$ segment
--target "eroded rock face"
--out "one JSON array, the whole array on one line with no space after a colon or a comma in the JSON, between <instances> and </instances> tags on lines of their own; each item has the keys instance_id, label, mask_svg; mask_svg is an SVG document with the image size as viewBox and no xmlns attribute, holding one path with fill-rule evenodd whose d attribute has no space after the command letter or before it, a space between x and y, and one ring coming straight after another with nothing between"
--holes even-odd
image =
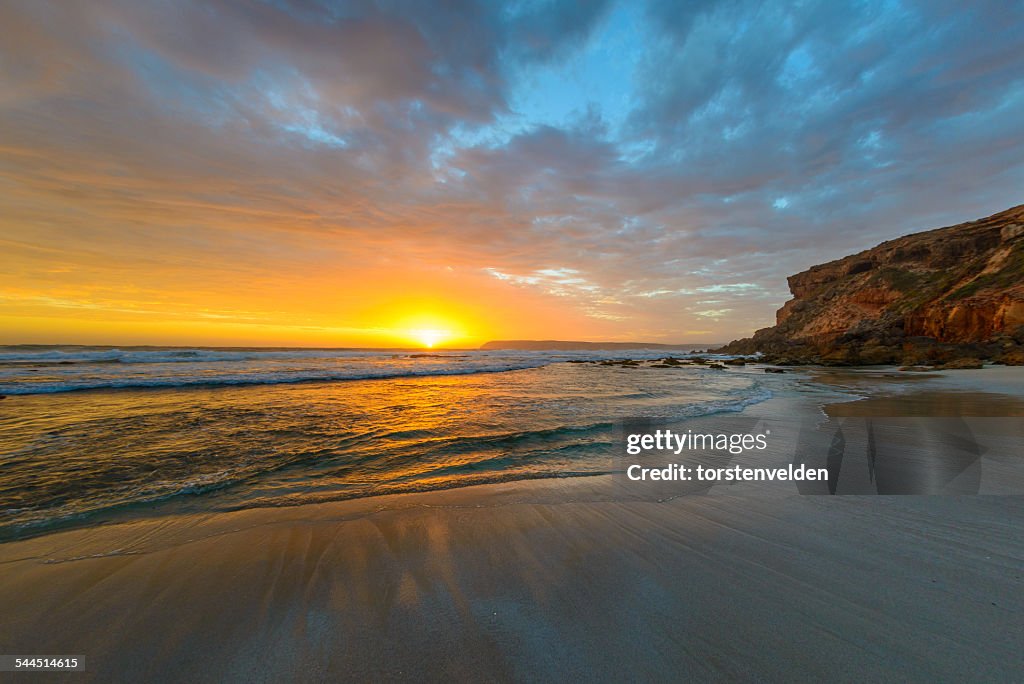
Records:
<instances>
[{"instance_id":1,"label":"eroded rock face","mask_svg":"<svg viewBox=\"0 0 1024 684\"><path fill-rule=\"evenodd\" d=\"M777 311L777 324L724 347L723 351L734 353L763 352L773 357L795 361L842 364L881 363L947 363L952 358L1016 359L1015 352L1024 342L1024 204L984 219L898 238L861 253L810 268L787 279L794 298Z\"/></svg>"}]
</instances>

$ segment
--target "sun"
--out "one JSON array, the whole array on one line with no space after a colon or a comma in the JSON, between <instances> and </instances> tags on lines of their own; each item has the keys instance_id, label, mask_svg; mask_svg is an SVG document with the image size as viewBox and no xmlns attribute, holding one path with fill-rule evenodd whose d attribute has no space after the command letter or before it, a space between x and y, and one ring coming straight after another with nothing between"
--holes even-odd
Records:
<instances>
[{"instance_id":1,"label":"sun","mask_svg":"<svg viewBox=\"0 0 1024 684\"><path fill-rule=\"evenodd\" d=\"M435 329L419 329L411 331L410 336L415 339L423 346L427 348L432 348L437 344L447 339L451 336L449 332L445 330Z\"/></svg>"},{"instance_id":2,"label":"sun","mask_svg":"<svg viewBox=\"0 0 1024 684\"><path fill-rule=\"evenodd\" d=\"M398 317L394 322L392 328L395 340L404 346L417 346L422 348L431 349L444 345L451 345L465 338L465 333L462 325L456 318L440 313L433 312L429 313L421 312Z\"/></svg>"}]
</instances>

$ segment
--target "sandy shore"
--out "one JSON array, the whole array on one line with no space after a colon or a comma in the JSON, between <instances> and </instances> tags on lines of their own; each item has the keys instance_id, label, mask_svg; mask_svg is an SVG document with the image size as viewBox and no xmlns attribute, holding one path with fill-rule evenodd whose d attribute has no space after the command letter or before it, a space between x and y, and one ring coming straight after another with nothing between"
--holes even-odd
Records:
<instances>
[{"instance_id":1,"label":"sandy shore","mask_svg":"<svg viewBox=\"0 0 1024 684\"><path fill-rule=\"evenodd\" d=\"M795 679L1012 681L1024 669L1024 581L1024 499L1017 497L749 497L721 492L658 503L601 501L599 477L486 486L285 509L175 518L56 534L0 547L4 581L0 587L4 652L84 654L92 681L310 681L390 678L536 681L700 678L789 681Z\"/></svg>"},{"instance_id":2,"label":"sandy shore","mask_svg":"<svg viewBox=\"0 0 1024 684\"><path fill-rule=\"evenodd\" d=\"M499 484L296 507L154 518L57 533L1 545L0 653L81 654L89 671L83 675L49 675L55 680L236 682L373 680L572 681L672 680L847 681L1015 681L1024 669L1024 496L801 496L789 488L723 487L663 500L627 497L609 476ZM771 401L749 409L753 416L791 415L807 401Z\"/></svg>"}]
</instances>

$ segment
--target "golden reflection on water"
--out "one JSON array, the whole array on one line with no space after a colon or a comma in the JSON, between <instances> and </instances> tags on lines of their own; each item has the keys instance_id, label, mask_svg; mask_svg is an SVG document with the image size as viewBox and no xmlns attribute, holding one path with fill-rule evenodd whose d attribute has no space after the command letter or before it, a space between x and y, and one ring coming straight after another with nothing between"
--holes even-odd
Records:
<instances>
[{"instance_id":1,"label":"golden reflection on water","mask_svg":"<svg viewBox=\"0 0 1024 684\"><path fill-rule=\"evenodd\" d=\"M726 402L744 398L755 376L712 375L695 370L615 369L578 364L558 364L536 369L499 373L254 386L93 391L10 397L0 407L0 452L7 455L0 479L0 510L16 510L15 519L28 520L109 509L142 502L152 509L196 510L290 504L517 478L608 472L614 419L642 415L664 415L707 402Z\"/></svg>"}]
</instances>

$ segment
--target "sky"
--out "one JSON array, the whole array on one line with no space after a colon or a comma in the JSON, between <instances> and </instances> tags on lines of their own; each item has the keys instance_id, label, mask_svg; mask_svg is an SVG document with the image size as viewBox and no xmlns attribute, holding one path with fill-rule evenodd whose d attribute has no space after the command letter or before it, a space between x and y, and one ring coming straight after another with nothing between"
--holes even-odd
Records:
<instances>
[{"instance_id":1,"label":"sky","mask_svg":"<svg viewBox=\"0 0 1024 684\"><path fill-rule=\"evenodd\" d=\"M165 2L104 0L53 2L13 0L0 4L0 343L367 346L476 345L491 339L555 339L722 343L769 325L788 294L786 276L904 234L979 218L1024 202L1024 4L1015 2L773 0L590 2L319 2L312 0Z\"/></svg>"}]
</instances>

